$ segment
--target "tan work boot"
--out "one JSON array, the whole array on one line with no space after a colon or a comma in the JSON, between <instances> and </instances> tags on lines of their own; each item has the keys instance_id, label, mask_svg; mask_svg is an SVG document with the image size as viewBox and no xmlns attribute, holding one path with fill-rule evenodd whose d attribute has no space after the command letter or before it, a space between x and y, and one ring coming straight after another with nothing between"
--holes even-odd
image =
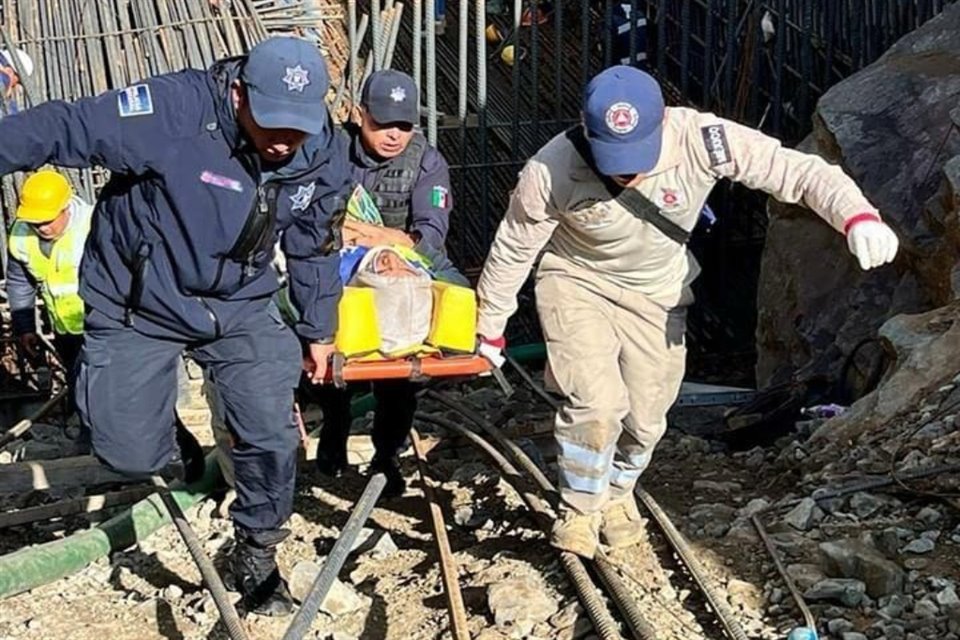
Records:
<instances>
[{"instance_id":1,"label":"tan work boot","mask_svg":"<svg viewBox=\"0 0 960 640\"><path fill-rule=\"evenodd\" d=\"M550 538L550 544L559 549L571 552L587 559L593 559L598 546L601 517L600 512L585 514L566 508L561 508L559 516L553 525Z\"/></svg>"},{"instance_id":2,"label":"tan work boot","mask_svg":"<svg viewBox=\"0 0 960 640\"><path fill-rule=\"evenodd\" d=\"M602 512L602 522L600 530L600 534L605 544L612 548L617 549L634 545L646 537L646 519L641 516L634 497L629 494L624 497L612 500L606 505Z\"/></svg>"}]
</instances>

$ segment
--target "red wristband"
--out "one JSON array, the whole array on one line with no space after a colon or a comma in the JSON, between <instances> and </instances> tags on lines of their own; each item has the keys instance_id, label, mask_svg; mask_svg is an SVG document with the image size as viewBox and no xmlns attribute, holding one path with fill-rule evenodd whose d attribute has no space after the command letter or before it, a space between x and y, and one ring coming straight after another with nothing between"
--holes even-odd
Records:
<instances>
[{"instance_id":1,"label":"red wristband","mask_svg":"<svg viewBox=\"0 0 960 640\"><path fill-rule=\"evenodd\" d=\"M870 221L881 222L881 218L876 213L860 213L848 218L844 223L844 235L848 234L851 228L859 222Z\"/></svg>"},{"instance_id":2,"label":"red wristband","mask_svg":"<svg viewBox=\"0 0 960 640\"><path fill-rule=\"evenodd\" d=\"M481 336L481 340L486 343L492 346L502 350L506 347L506 342L505 337L501 336L493 339Z\"/></svg>"}]
</instances>

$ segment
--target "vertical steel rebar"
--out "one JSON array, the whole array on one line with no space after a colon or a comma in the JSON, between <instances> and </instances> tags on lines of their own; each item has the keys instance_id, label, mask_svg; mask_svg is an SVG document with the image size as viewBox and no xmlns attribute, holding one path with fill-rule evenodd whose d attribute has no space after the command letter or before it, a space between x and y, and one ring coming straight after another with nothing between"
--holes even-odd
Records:
<instances>
[{"instance_id":1,"label":"vertical steel rebar","mask_svg":"<svg viewBox=\"0 0 960 640\"><path fill-rule=\"evenodd\" d=\"M530 66L531 78L528 92L532 97L533 140L536 147L540 147L540 101L539 68L540 57L539 48L539 8L536 0L532 0L531 12L532 16L530 46L531 62Z\"/></svg>"},{"instance_id":2,"label":"vertical steel rebar","mask_svg":"<svg viewBox=\"0 0 960 640\"><path fill-rule=\"evenodd\" d=\"M554 118L559 122L563 116L563 90L564 86L563 75L563 56L554 53L554 93L555 107ZM554 8L554 52L559 52L564 50L563 32L563 2L556 2Z\"/></svg>"},{"instance_id":3,"label":"vertical steel rebar","mask_svg":"<svg viewBox=\"0 0 960 640\"><path fill-rule=\"evenodd\" d=\"M662 80L666 78L666 54L668 46L667 21L667 0L659 0L657 7L657 72Z\"/></svg>"},{"instance_id":4,"label":"vertical steel rebar","mask_svg":"<svg viewBox=\"0 0 960 640\"><path fill-rule=\"evenodd\" d=\"M603 60L604 68L610 67L613 62L613 7L615 0L604 0L603 29Z\"/></svg>"},{"instance_id":5,"label":"vertical steel rebar","mask_svg":"<svg viewBox=\"0 0 960 640\"><path fill-rule=\"evenodd\" d=\"M758 3L754 5L752 27L754 34L754 45L752 51L751 67L752 81L749 85L749 115L750 123L759 126L760 122L759 108L760 88L763 84L763 74L762 57L764 46L764 39L761 23L764 8Z\"/></svg>"},{"instance_id":6,"label":"vertical steel rebar","mask_svg":"<svg viewBox=\"0 0 960 640\"><path fill-rule=\"evenodd\" d=\"M357 0L347 0L348 16L349 64L349 91L351 108L355 105L358 97L356 82L357 80L357 64L359 43L357 39Z\"/></svg>"},{"instance_id":7,"label":"vertical steel rebar","mask_svg":"<svg viewBox=\"0 0 960 640\"><path fill-rule=\"evenodd\" d=\"M374 63L375 70L380 70L385 68L385 61L388 38L391 30L392 19L394 14L392 6L385 6L383 9L380 24L380 46L379 53L376 57ZM387 0L386 4L390 4L392 0Z\"/></svg>"},{"instance_id":8,"label":"vertical steel rebar","mask_svg":"<svg viewBox=\"0 0 960 640\"><path fill-rule=\"evenodd\" d=\"M812 0L802 0L802 34L801 57L801 82L798 115L802 123L806 124L810 116L810 90L812 59Z\"/></svg>"},{"instance_id":9,"label":"vertical steel rebar","mask_svg":"<svg viewBox=\"0 0 960 640\"><path fill-rule=\"evenodd\" d=\"M425 10L426 28L426 79L428 122L428 141L431 146L436 146L437 140L437 102L436 79L436 33L435 0L426 0Z\"/></svg>"},{"instance_id":10,"label":"vertical steel rebar","mask_svg":"<svg viewBox=\"0 0 960 640\"><path fill-rule=\"evenodd\" d=\"M833 83L833 69L836 31L836 23L838 7L837 3L830 3L826 9L826 13L824 23L826 46L824 65L824 74L823 87L830 87Z\"/></svg>"},{"instance_id":11,"label":"vertical steel rebar","mask_svg":"<svg viewBox=\"0 0 960 640\"><path fill-rule=\"evenodd\" d=\"M702 99L702 108L709 111L711 107L713 92L711 88L712 84L713 53L714 39L714 13L712 9L713 4L712 0L707 2L705 9L705 18L703 60Z\"/></svg>"},{"instance_id":12,"label":"vertical steel rebar","mask_svg":"<svg viewBox=\"0 0 960 640\"><path fill-rule=\"evenodd\" d=\"M511 159L516 160L519 155L519 132L520 110L520 84L521 52L521 22L524 0L514 0L513 29L511 34L513 45L513 61L511 69L511 89L513 118L512 119L510 148L511 152Z\"/></svg>"},{"instance_id":13,"label":"vertical steel rebar","mask_svg":"<svg viewBox=\"0 0 960 640\"><path fill-rule=\"evenodd\" d=\"M477 87L476 104L478 119L478 133L481 164L485 165L488 160L487 135L487 54L485 32L485 0L475 0L477 79ZM482 241L488 245L491 238L491 216L486 215L489 210L489 171L481 171L481 185L480 196L483 215Z\"/></svg>"},{"instance_id":14,"label":"vertical steel rebar","mask_svg":"<svg viewBox=\"0 0 960 640\"><path fill-rule=\"evenodd\" d=\"M782 135L783 127L783 94L785 46L787 35L787 30L785 8L785 0L776 0L778 19L777 30L775 36L775 74L773 92L773 130L778 135Z\"/></svg>"},{"instance_id":15,"label":"vertical steel rebar","mask_svg":"<svg viewBox=\"0 0 960 640\"><path fill-rule=\"evenodd\" d=\"M727 21L725 34L726 38L724 55L725 65L723 70L724 74L723 109L725 115L732 116L734 105L734 72L736 64L736 50L738 11L738 0L727 0Z\"/></svg>"},{"instance_id":16,"label":"vertical steel rebar","mask_svg":"<svg viewBox=\"0 0 960 640\"><path fill-rule=\"evenodd\" d=\"M581 2L581 83L580 87L586 87L591 75L590 62L590 49L591 45L590 22L590 7L588 2Z\"/></svg>"},{"instance_id":17,"label":"vertical steel rebar","mask_svg":"<svg viewBox=\"0 0 960 640\"><path fill-rule=\"evenodd\" d=\"M418 109L422 101L422 85L421 81L422 75L421 62L422 64L423 16L423 0L413 0L412 58L413 75L418 94L417 99Z\"/></svg>"},{"instance_id":18,"label":"vertical steel rebar","mask_svg":"<svg viewBox=\"0 0 960 640\"><path fill-rule=\"evenodd\" d=\"M459 0L458 31L458 94L457 115L462 125L466 117L467 109L467 92L469 60L468 42L469 30L469 0Z\"/></svg>"},{"instance_id":19,"label":"vertical steel rebar","mask_svg":"<svg viewBox=\"0 0 960 640\"><path fill-rule=\"evenodd\" d=\"M403 15L405 7L404 3L397 3L394 8L394 13L391 25L389 37L386 49L384 65L385 68L391 68L398 38Z\"/></svg>"},{"instance_id":20,"label":"vertical steel rebar","mask_svg":"<svg viewBox=\"0 0 960 640\"><path fill-rule=\"evenodd\" d=\"M681 11L681 56L680 61L681 71L681 95L683 100L690 101L689 88L689 81L690 77L689 68L691 33L691 0L682 0Z\"/></svg>"},{"instance_id":21,"label":"vertical steel rebar","mask_svg":"<svg viewBox=\"0 0 960 640\"><path fill-rule=\"evenodd\" d=\"M374 70L380 70L378 63L381 59L382 42L381 29L382 18L381 13L381 0L371 0L371 6L370 10L372 30L372 48L374 63Z\"/></svg>"}]
</instances>

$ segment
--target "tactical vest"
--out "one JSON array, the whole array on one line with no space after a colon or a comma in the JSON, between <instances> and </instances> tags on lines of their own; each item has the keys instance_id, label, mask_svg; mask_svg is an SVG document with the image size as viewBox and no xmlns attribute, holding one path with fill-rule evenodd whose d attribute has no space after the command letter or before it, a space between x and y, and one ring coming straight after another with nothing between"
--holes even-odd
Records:
<instances>
[{"instance_id":1,"label":"tactical vest","mask_svg":"<svg viewBox=\"0 0 960 640\"><path fill-rule=\"evenodd\" d=\"M419 175L423 157L428 147L428 142L422 133L416 131L403 153L389 160L376 169L373 183L368 191L376 204L386 227L407 230L412 193ZM355 129L352 133L359 136L359 131Z\"/></svg>"},{"instance_id":2,"label":"tactical vest","mask_svg":"<svg viewBox=\"0 0 960 640\"><path fill-rule=\"evenodd\" d=\"M83 334L84 304L79 295L79 270L85 243L90 227L93 207L74 197L70 203L70 220L63 236L53 242L50 256L45 255L40 246L40 238L29 224L19 221L15 222L11 228L9 240L9 249L12 256L23 264L29 273L37 282L54 332L59 335L78 335Z\"/></svg>"}]
</instances>

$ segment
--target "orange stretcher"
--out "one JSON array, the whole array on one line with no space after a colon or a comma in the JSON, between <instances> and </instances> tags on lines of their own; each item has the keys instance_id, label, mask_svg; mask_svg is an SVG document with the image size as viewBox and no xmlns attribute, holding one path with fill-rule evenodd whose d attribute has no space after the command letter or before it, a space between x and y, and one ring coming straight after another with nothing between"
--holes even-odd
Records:
<instances>
[{"instance_id":1,"label":"orange stretcher","mask_svg":"<svg viewBox=\"0 0 960 640\"><path fill-rule=\"evenodd\" d=\"M494 368L486 358L475 354L459 356L445 356L433 355L398 359L363 361L352 361L345 358L340 354L335 354L327 374L327 381L339 386L352 382L392 379L409 379L415 381L423 381L435 378L468 377L494 373Z\"/></svg>"}]
</instances>

